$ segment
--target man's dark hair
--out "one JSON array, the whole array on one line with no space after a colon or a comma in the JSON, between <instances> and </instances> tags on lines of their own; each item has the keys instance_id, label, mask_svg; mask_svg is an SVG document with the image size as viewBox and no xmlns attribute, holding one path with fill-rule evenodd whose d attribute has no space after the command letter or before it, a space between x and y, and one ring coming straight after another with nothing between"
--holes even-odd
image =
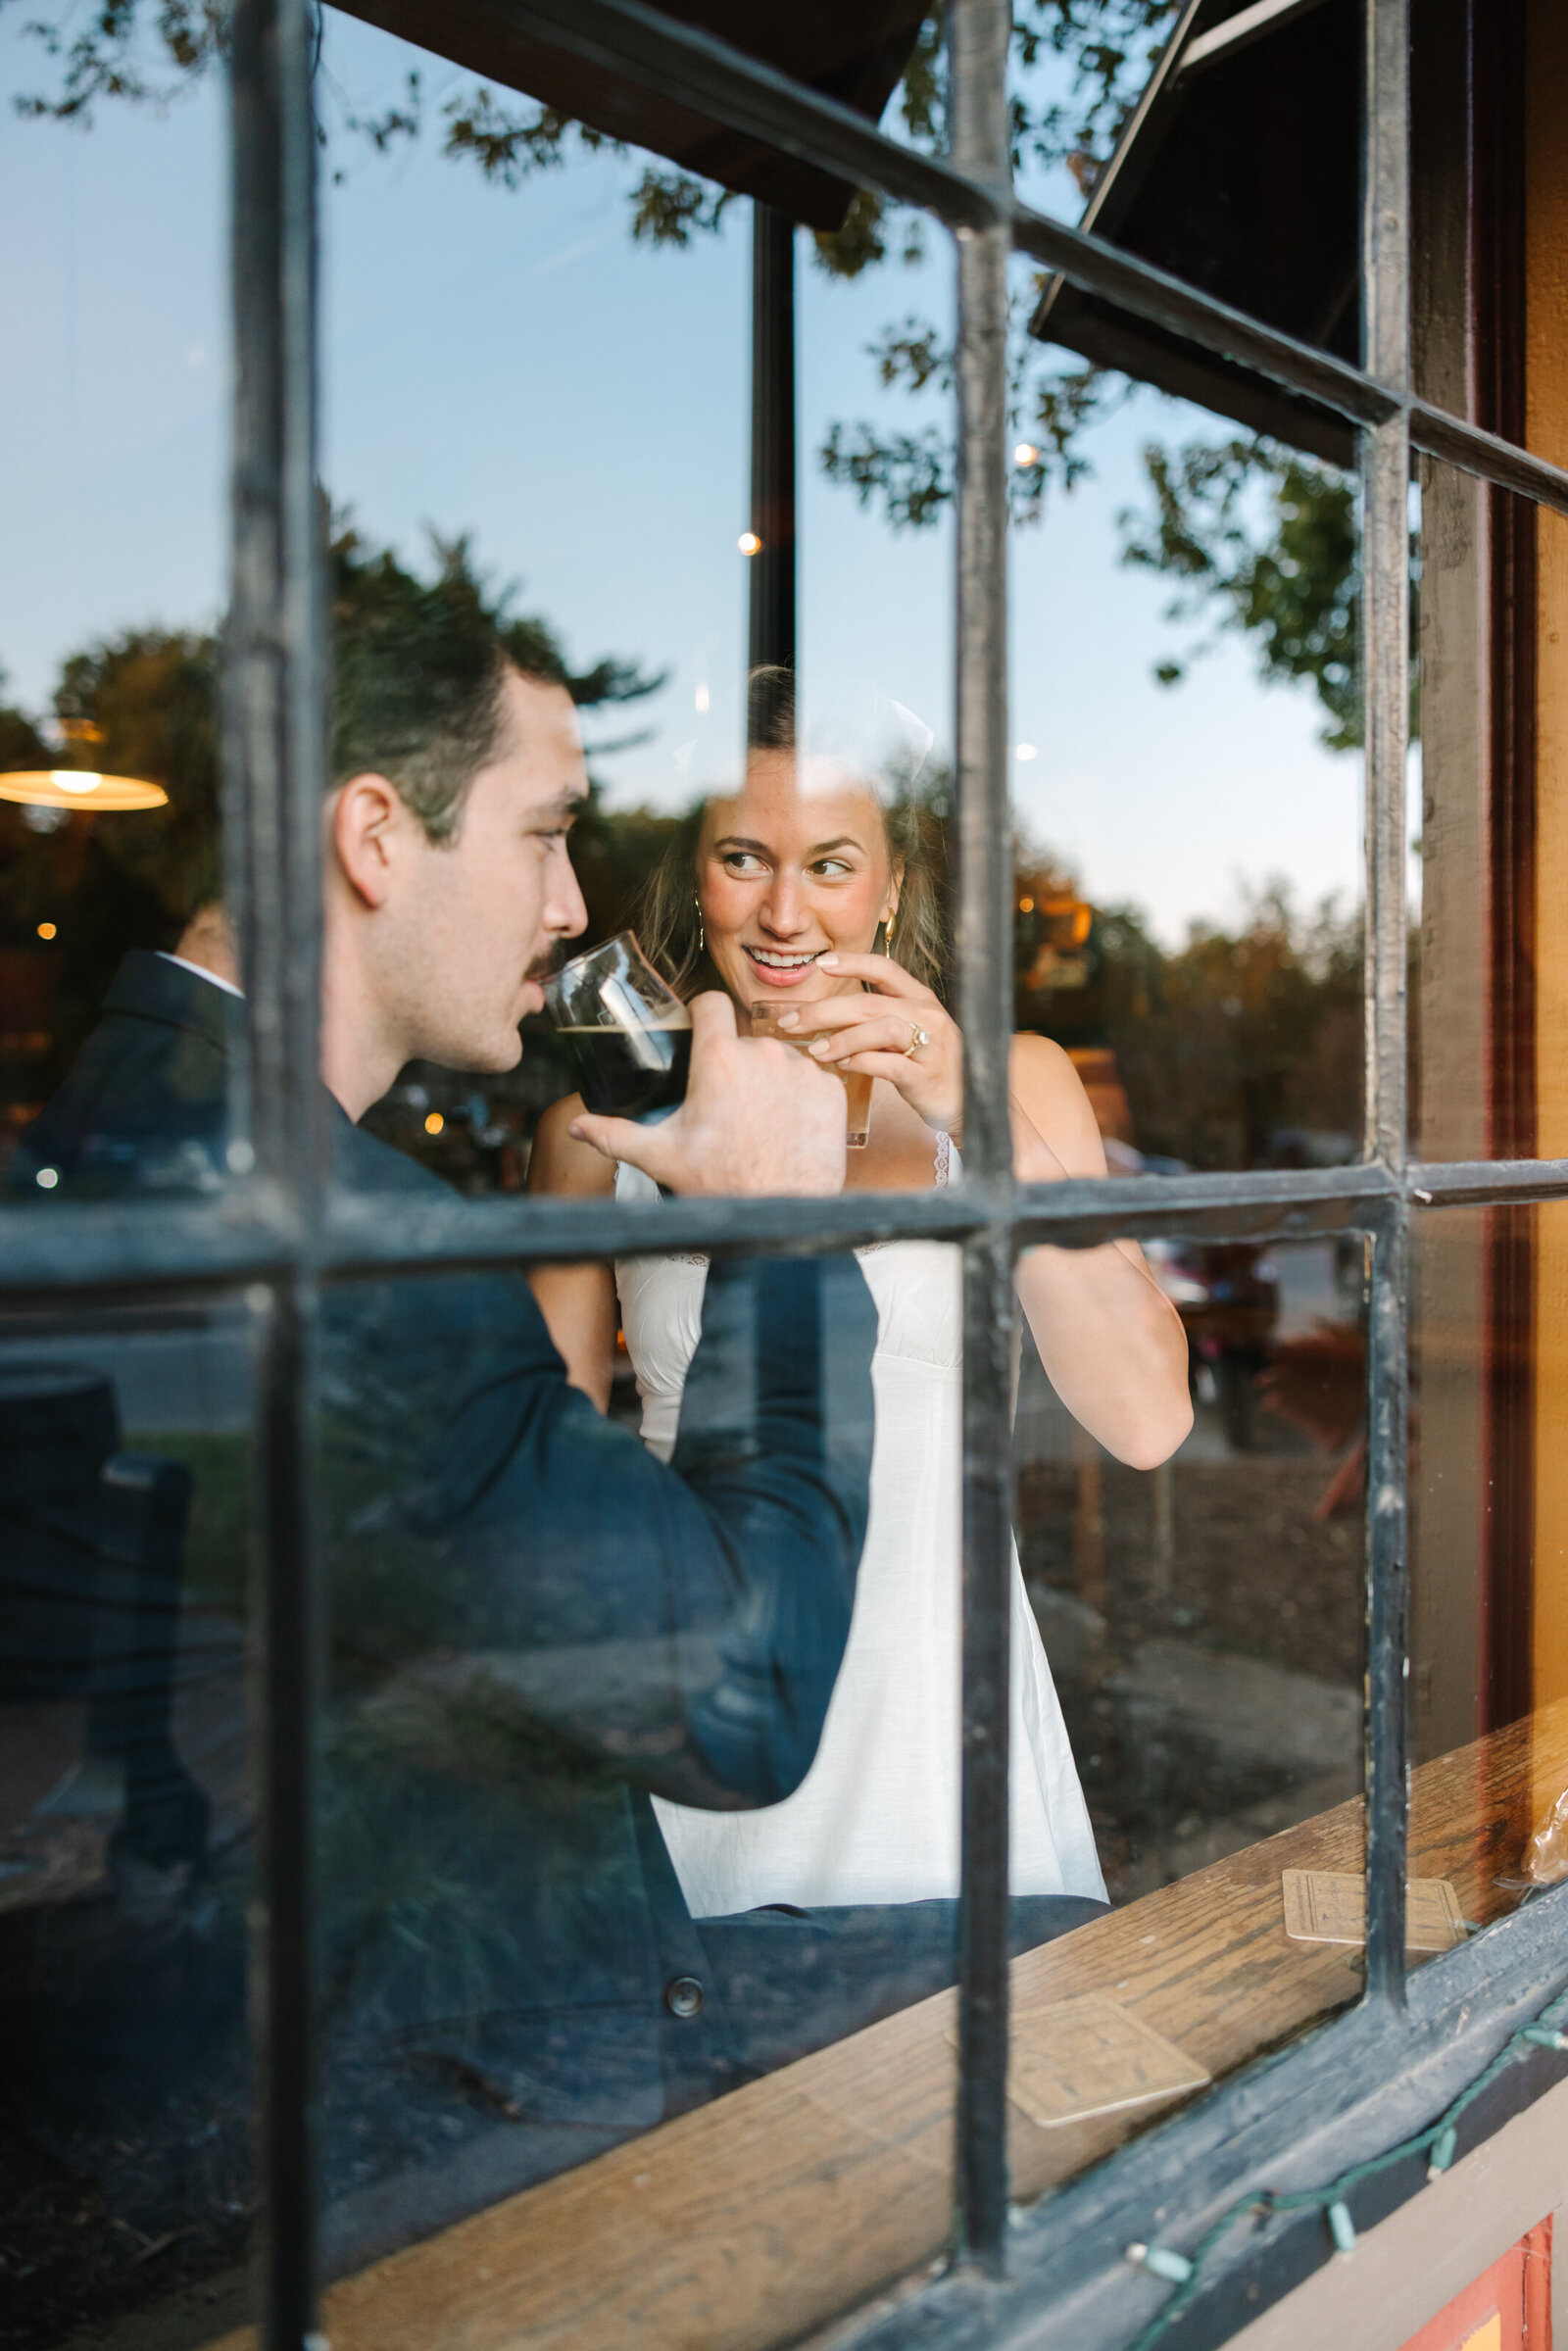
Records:
<instances>
[{"instance_id":1,"label":"man's dark hair","mask_svg":"<svg viewBox=\"0 0 1568 2351\"><path fill-rule=\"evenodd\" d=\"M330 779L334 788L356 774L373 771L387 777L434 844L456 839L471 780L503 748L507 721L502 690L509 667L544 682L565 686L564 667L530 623L502 619L486 602L483 583L471 570L465 542L436 546L442 564L434 582L419 581L387 551L366 559L355 534L348 530L333 542L332 718Z\"/></svg>"}]
</instances>

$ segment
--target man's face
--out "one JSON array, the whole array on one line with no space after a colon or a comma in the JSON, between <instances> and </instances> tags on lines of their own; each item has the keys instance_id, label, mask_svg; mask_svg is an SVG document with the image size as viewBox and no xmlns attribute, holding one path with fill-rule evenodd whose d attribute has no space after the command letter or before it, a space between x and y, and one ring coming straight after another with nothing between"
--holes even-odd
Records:
<instances>
[{"instance_id":1,"label":"man's face","mask_svg":"<svg viewBox=\"0 0 1568 2351\"><path fill-rule=\"evenodd\" d=\"M382 973L401 1003L408 1056L466 1071L499 1071L514 1068L522 1053L517 1024L545 1001L535 974L550 967L558 943L585 929L586 909L567 852L568 829L587 786L575 710L566 691L508 671L502 691L508 723L499 753L470 784L455 840L432 846L416 826L413 854L400 876L399 906L385 943L398 961Z\"/></svg>"}]
</instances>

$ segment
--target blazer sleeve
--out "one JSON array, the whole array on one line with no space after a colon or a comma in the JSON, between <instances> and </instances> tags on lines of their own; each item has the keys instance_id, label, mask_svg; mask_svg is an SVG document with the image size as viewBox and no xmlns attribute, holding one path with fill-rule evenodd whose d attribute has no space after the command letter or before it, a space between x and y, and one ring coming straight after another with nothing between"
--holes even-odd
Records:
<instances>
[{"instance_id":1,"label":"blazer sleeve","mask_svg":"<svg viewBox=\"0 0 1568 2351\"><path fill-rule=\"evenodd\" d=\"M527 1287L516 1279L372 1285L328 1334L323 1419L341 1452L329 1489L361 1499L337 1518L329 1563L335 1669L359 1682L393 1669L399 1688L548 1772L567 1761L710 1810L770 1804L791 1793L810 1767L847 1638L868 1509L875 1309L854 1257L714 1263L707 1282L702 1336L688 1374L676 1449L668 1467L569 1385Z\"/></svg>"}]
</instances>

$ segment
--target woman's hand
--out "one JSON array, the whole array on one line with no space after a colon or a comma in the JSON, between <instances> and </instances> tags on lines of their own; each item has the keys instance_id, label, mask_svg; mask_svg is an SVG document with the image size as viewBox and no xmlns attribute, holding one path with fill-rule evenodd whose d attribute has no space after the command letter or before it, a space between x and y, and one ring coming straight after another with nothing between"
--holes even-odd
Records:
<instances>
[{"instance_id":1,"label":"woman's hand","mask_svg":"<svg viewBox=\"0 0 1568 2351\"><path fill-rule=\"evenodd\" d=\"M826 1067L887 1080L934 1131L944 1131L960 1143L963 1089L961 1033L933 992L886 955L832 954L819 956L817 967L833 976L865 982L871 994L856 993L812 1001L780 1014L779 1030L795 1038L812 1037L811 1054ZM927 1042L915 1043L922 1031Z\"/></svg>"}]
</instances>

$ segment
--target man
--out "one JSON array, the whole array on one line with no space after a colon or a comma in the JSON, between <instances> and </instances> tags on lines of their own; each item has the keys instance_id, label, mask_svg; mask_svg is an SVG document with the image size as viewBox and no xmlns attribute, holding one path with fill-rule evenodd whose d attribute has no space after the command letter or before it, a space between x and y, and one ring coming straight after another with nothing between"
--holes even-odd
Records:
<instances>
[{"instance_id":1,"label":"man","mask_svg":"<svg viewBox=\"0 0 1568 2351\"><path fill-rule=\"evenodd\" d=\"M853 1259L715 1265L678 1454L667 1469L569 1387L521 1275L425 1276L334 1288L322 1315L322 1461L332 1667L321 1838L325 2098L332 2190L429 2162L447 2120L507 2118L511 2177L548 2168L740 2078L726 2018L651 1817L650 1790L716 1806L777 1801L809 1767L847 1632L866 1507L875 1313ZM519 1020L543 1004L538 974L587 920L565 842L585 782L574 710L564 687L512 665L482 616L440 608L416 632L363 626L338 647L332 790L326 807L321 1066L331 1096L335 1178L405 1215L445 1187L352 1124L414 1058L483 1072L516 1063ZM131 955L73 1077L22 1144L7 1188L38 1199L222 1180L228 1067L245 1016L222 928L211 918L172 956ZM698 1004L687 1103L660 1129L585 1119L585 1130L678 1193L835 1192L844 1177L842 1089L794 1053L738 1040L726 1003Z\"/></svg>"}]
</instances>

